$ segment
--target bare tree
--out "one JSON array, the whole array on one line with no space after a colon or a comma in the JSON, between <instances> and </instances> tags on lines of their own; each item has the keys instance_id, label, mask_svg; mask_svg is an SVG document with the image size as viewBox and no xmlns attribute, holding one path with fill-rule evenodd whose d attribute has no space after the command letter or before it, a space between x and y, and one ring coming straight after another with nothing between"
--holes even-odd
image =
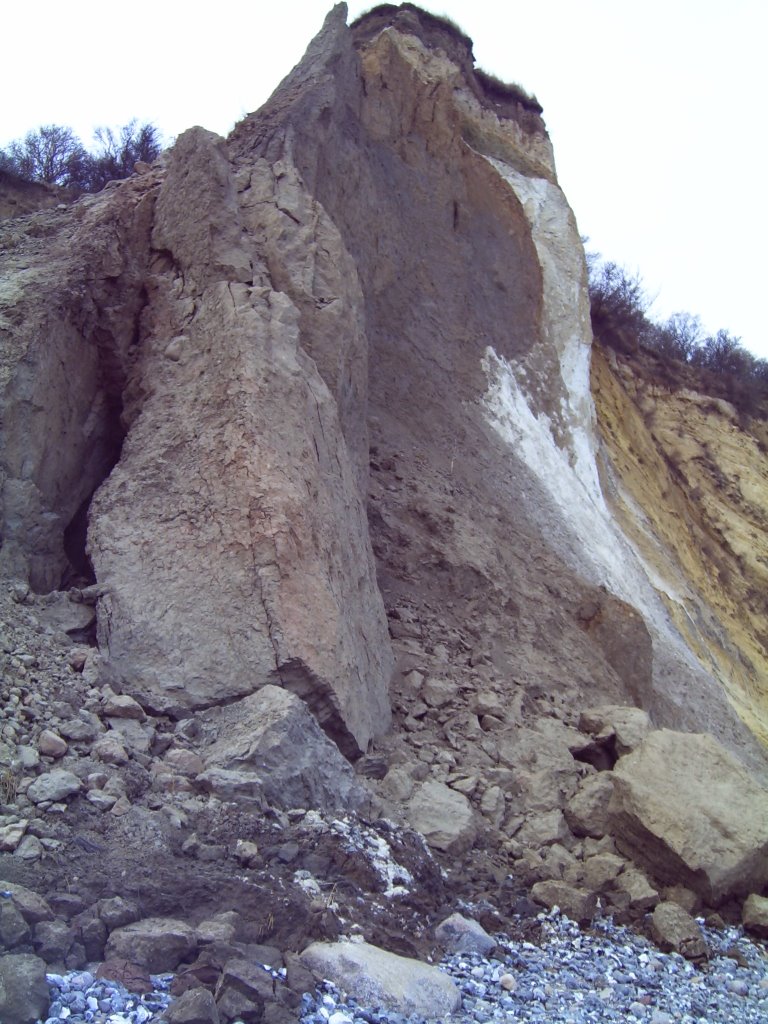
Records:
<instances>
[{"instance_id":1,"label":"bare tree","mask_svg":"<svg viewBox=\"0 0 768 1024\"><path fill-rule=\"evenodd\" d=\"M26 179L61 185L69 185L73 166L87 157L87 153L77 137L70 128L56 125L45 125L36 130L28 132L24 139L12 142L3 155L3 164L5 168Z\"/></svg>"},{"instance_id":2,"label":"bare tree","mask_svg":"<svg viewBox=\"0 0 768 1024\"><path fill-rule=\"evenodd\" d=\"M133 172L135 164L140 161L151 163L158 155L161 149L158 130L154 125L147 123L141 125L134 119L117 130L105 127L98 128L94 134L98 147L97 152L91 157L91 176L88 191L98 191L109 181L128 177Z\"/></svg>"}]
</instances>

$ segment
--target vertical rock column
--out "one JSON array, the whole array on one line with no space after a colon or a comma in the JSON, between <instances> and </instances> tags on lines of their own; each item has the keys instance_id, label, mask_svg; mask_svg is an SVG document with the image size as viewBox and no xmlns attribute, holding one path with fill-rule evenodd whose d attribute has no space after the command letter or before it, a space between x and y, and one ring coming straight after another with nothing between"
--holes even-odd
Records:
<instances>
[{"instance_id":1,"label":"vertical rock column","mask_svg":"<svg viewBox=\"0 0 768 1024\"><path fill-rule=\"evenodd\" d=\"M333 398L306 349L297 308L287 294L274 289L265 265L241 221L233 176L224 141L201 129L191 129L175 145L158 201L152 243L156 251L140 360L132 386L131 423L120 462L97 495L92 508L89 547L98 580L107 588L99 609L100 643L108 657L105 673L111 684L157 709L173 713L228 702L276 681L305 698L320 722L346 753L354 755L388 726L391 655L382 603L377 590L363 504Z\"/></svg>"}]
</instances>

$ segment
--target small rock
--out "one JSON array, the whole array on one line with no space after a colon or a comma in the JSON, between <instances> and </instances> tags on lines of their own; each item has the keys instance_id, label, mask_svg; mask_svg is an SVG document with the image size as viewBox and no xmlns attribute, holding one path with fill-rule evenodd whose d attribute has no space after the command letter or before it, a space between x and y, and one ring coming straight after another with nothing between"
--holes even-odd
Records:
<instances>
[{"instance_id":1,"label":"small rock","mask_svg":"<svg viewBox=\"0 0 768 1024\"><path fill-rule=\"evenodd\" d=\"M20 744L17 748L17 755L22 769L29 770L37 767L40 762L40 755L38 749L32 746L24 744Z\"/></svg>"},{"instance_id":2,"label":"small rock","mask_svg":"<svg viewBox=\"0 0 768 1024\"><path fill-rule=\"evenodd\" d=\"M25 833L28 826L28 819L23 819L0 826L0 852L14 852L21 841Z\"/></svg>"},{"instance_id":3,"label":"small rock","mask_svg":"<svg viewBox=\"0 0 768 1024\"><path fill-rule=\"evenodd\" d=\"M140 916L137 906L132 902L121 897L112 898L99 900L95 907L99 917L110 931L136 922Z\"/></svg>"},{"instance_id":4,"label":"small rock","mask_svg":"<svg viewBox=\"0 0 768 1024\"><path fill-rule=\"evenodd\" d=\"M120 795L111 808L110 813L116 817L120 817L128 813L131 808L130 802L126 795Z\"/></svg>"},{"instance_id":5,"label":"small rock","mask_svg":"<svg viewBox=\"0 0 768 1024\"><path fill-rule=\"evenodd\" d=\"M587 924L592 920L597 908L597 899L596 895L562 881L552 880L544 880L533 885L531 892L532 898L550 908L559 907L562 913L572 920L582 924Z\"/></svg>"},{"instance_id":6,"label":"small rock","mask_svg":"<svg viewBox=\"0 0 768 1024\"><path fill-rule=\"evenodd\" d=\"M48 963L63 963L75 938L74 929L61 919L57 918L52 921L44 921L37 924L34 930L33 942L36 953Z\"/></svg>"},{"instance_id":7,"label":"small rock","mask_svg":"<svg viewBox=\"0 0 768 1024\"><path fill-rule=\"evenodd\" d=\"M97 741L93 746L91 750L91 754L100 761L117 766L121 766L127 764L129 760L129 756L119 736L114 732L108 732Z\"/></svg>"},{"instance_id":8,"label":"small rock","mask_svg":"<svg viewBox=\"0 0 768 1024\"><path fill-rule=\"evenodd\" d=\"M695 960L708 958L709 952L704 936L697 922L677 904L663 901L656 906L651 919L651 933L653 938L662 949L676 952L689 959Z\"/></svg>"},{"instance_id":9,"label":"small rock","mask_svg":"<svg viewBox=\"0 0 768 1024\"><path fill-rule=\"evenodd\" d=\"M53 731L45 729L41 732L37 741L37 747L40 754L48 757L58 758L64 755L68 749L68 744L63 738Z\"/></svg>"},{"instance_id":10,"label":"small rock","mask_svg":"<svg viewBox=\"0 0 768 1024\"><path fill-rule=\"evenodd\" d=\"M164 1016L168 1024L220 1024L220 1015L213 994L204 987L196 987L184 992L179 998L174 1000L165 1012Z\"/></svg>"},{"instance_id":11,"label":"small rock","mask_svg":"<svg viewBox=\"0 0 768 1024\"><path fill-rule=\"evenodd\" d=\"M499 984L506 992L514 992L517 988L517 982L513 975L506 973L499 978Z\"/></svg>"},{"instance_id":12,"label":"small rock","mask_svg":"<svg viewBox=\"0 0 768 1024\"><path fill-rule=\"evenodd\" d=\"M14 856L24 860L31 861L38 860L43 856L44 848L39 838L31 835L24 836L14 852Z\"/></svg>"},{"instance_id":13,"label":"small rock","mask_svg":"<svg viewBox=\"0 0 768 1024\"><path fill-rule=\"evenodd\" d=\"M181 748L173 748L166 753L163 760L168 764L176 771L185 776L194 777L203 772L205 767L204 763L201 757L192 751Z\"/></svg>"},{"instance_id":14,"label":"small rock","mask_svg":"<svg viewBox=\"0 0 768 1024\"><path fill-rule=\"evenodd\" d=\"M107 793L100 789L94 789L88 792L86 799L99 809L104 811L111 810L117 802L118 797L112 794Z\"/></svg>"},{"instance_id":15,"label":"small rock","mask_svg":"<svg viewBox=\"0 0 768 1024\"><path fill-rule=\"evenodd\" d=\"M458 913L454 913L439 924L435 929L435 937L448 952L473 952L485 956L495 947L496 942L479 923Z\"/></svg>"},{"instance_id":16,"label":"small rock","mask_svg":"<svg viewBox=\"0 0 768 1024\"><path fill-rule=\"evenodd\" d=\"M97 717L91 713L83 711L80 716L63 721L59 727L61 735L72 742L77 743L89 744L103 731L103 727Z\"/></svg>"},{"instance_id":17,"label":"small rock","mask_svg":"<svg viewBox=\"0 0 768 1024\"><path fill-rule=\"evenodd\" d=\"M14 902L3 899L0 903L0 946L6 949L11 950L29 941L31 934L31 929Z\"/></svg>"},{"instance_id":18,"label":"small rock","mask_svg":"<svg viewBox=\"0 0 768 1024\"><path fill-rule=\"evenodd\" d=\"M248 867L252 867L258 864L260 859L258 845L254 842L246 840L238 839L236 843L234 853L235 859L244 866Z\"/></svg>"},{"instance_id":19,"label":"small rock","mask_svg":"<svg viewBox=\"0 0 768 1024\"><path fill-rule=\"evenodd\" d=\"M80 792L81 786L80 780L72 772L62 769L55 769L50 772L40 775L29 787L27 791L28 798L36 804L48 801L55 802L61 801Z\"/></svg>"},{"instance_id":20,"label":"small rock","mask_svg":"<svg viewBox=\"0 0 768 1024\"><path fill-rule=\"evenodd\" d=\"M141 722L145 721L147 716L140 704L133 698L126 694L116 694L109 689L102 704L102 712L105 717L132 719Z\"/></svg>"},{"instance_id":21,"label":"small rock","mask_svg":"<svg viewBox=\"0 0 768 1024\"><path fill-rule=\"evenodd\" d=\"M744 902L742 914L742 920L746 930L762 938L768 938L768 898L752 893Z\"/></svg>"}]
</instances>

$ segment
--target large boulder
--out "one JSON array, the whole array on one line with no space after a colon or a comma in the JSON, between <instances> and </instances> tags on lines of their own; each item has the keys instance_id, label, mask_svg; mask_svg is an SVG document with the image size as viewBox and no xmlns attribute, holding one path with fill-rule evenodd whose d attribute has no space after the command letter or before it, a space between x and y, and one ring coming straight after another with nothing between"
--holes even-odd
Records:
<instances>
[{"instance_id":1,"label":"large boulder","mask_svg":"<svg viewBox=\"0 0 768 1024\"><path fill-rule=\"evenodd\" d=\"M49 1004L49 993L45 975L46 969L45 961L31 954L8 954L0 957L0 1020L7 1024L33 1024L37 1021L46 1017Z\"/></svg>"},{"instance_id":2,"label":"large boulder","mask_svg":"<svg viewBox=\"0 0 768 1024\"><path fill-rule=\"evenodd\" d=\"M210 779L213 790L222 778L221 773L238 773L241 791L246 792L247 779L259 782L257 789L271 805L287 808L301 807L335 811L362 809L370 800L370 796L334 743L323 733L304 702L288 691L269 684L254 694L224 708L213 708L198 717L212 742L202 751L206 769L200 780Z\"/></svg>"},{"instance_id":3,"label":"large boulder","mask_svg":"<svg viewBox=\"0 0 768 1024\"><path fill-rule=\"evenodd\" d=\"M110 934L104 953L106 959L125 960L132 964L146 968L156 973L175 970L182 961L191 958L197 950L198 941L195 929L182 921L169 918L146 918L139 921L117 928Z\"/></svg>"},{"instance_id":4,"label":"large boulder","mask_svg":"<svg viewBox=\"0 0 768 1024\"><path fill-rule=\"evenodd\" d=\"M433 966L389 952L367 943L342 941L334 943L313 943L301 955L302 963L353 996L361 1005L381 1006L391 1011L407 1015L414 1014L430 1019L440 1017L458 1010L461 1000L460 991L449 977Z\"/></svg>"},{"instance_id":5,"label":"large boulder","mask_svg":"<svg viewBox=\"0 0 768 1024\"><path fill-rule=\"evenodd\" d=\"M652 733L632 752L618 761L614 770L609 826L619 849L666 884L681 883L699 894L714 906L732 896L761 890L768 880L768 793L712 736L661 730Z\"/></svg>"}]
</instances>

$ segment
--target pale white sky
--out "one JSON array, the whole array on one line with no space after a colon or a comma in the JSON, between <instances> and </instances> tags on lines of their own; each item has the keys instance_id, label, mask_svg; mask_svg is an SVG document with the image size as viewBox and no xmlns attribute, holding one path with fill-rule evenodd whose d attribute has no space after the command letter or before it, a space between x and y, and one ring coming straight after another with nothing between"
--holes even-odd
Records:
<instances>
[{"instance_id":1,"label":"pale white sky","mask_svg":"<svg viewBox=\"0 0 768 1024\"><path fill-rule=\"evenodd\" d=\"M707 329L727 328L755 353L768 358L765 291L768 206L765 197L768 5L764 0L531 0L517 3L494 0L425 0L422 7L452 17L473 40L477 64L502 78L519 82L540 99L553 143L561 184L593 249L641 274L661 317L679 309L700 315ZM0 73L0 146L44 123L70 124L88 146L95 126L122 124L134 117L155 122L168 140L195 123L225 135L237 120L260 105L300 57L331 5L330 0L207 0L138 0L114 4L85 0L66 5L57 0L38 0L4 9ZM350 20L372 5L350 2Z\"/></svg>"}]
</instances>

